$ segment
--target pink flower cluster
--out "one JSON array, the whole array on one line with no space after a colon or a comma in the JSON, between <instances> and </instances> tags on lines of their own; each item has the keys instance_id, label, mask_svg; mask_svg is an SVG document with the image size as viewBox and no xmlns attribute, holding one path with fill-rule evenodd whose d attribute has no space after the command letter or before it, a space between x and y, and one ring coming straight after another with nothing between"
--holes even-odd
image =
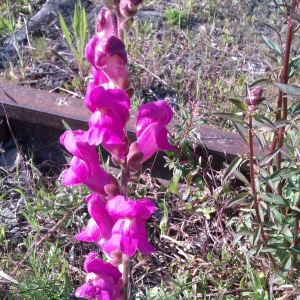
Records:
<instances>
[{"instance_id":1,"label":"pink flower cluster","mask_svg":"<svg viewBox=\"0 0 300 300\"><path fill-rule=\"evenodd\" d=\"M98 17L97 34L87 43L85 56L92 66L93 81L88 83L85 101L86 106L91 110L92 114L89 120L89 127L87 131L78 130L74 131L68 130L61 136L60 141L74 156L68 169L62 173L62 183L67 185L84 184L93 192L85 198L90 218L87 225L75 238L82 241L96 243L108 259L107 263L97 257L97 253L91 251L85 261L86 283L76 290L76 296L100 299L121 299L122 289L122 255L133 256L137 249L144 254L150 254L155 248L148 242L145 222L155 210L155 204L148 198L135 200L127 197L121 190L117 179L102 168L96 146L101 145L112 154L113 161L122 168L126 168L129 179L131 172L136 172L140 170L143 162L149 158L159 149L170 150L176 149L168 142L166 126L172 118L172 111L168 103L163 100L152 103L142 104L138 110L136 127L137 141L129 145L125 127L129 117L130 102L129 73L127 67L127 53L123 42L118 35L117 17L112 10L104 8L100 12ZM136 7L143 1L137 0L115 1L105 0L113 9L119 5L127 14L136 11Z\"/></svg>"}]
</instances>

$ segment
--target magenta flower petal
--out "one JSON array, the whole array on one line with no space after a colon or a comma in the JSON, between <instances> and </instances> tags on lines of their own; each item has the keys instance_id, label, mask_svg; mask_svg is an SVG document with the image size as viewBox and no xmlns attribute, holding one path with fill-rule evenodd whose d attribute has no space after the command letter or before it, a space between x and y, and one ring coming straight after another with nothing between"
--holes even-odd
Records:
<instances>
[{"instance_id":1,"label":"magenta flower petal","mask_svg":"<svg viewBox=\"0 0 300 300\"><path fill-rule=\"evenodd\" d=\"M106 251L112 251L118 248L124 253L131 256L135 253L136 249L139 249L142 253L147 254L152 252L154 248L147 240L147 233L144 225L146 221L155 210L155 204L148 198L140 199L135 201L135 200L129 198L126 200L124 196L119 195L108 201L106 208L107 210L116 222L113 227L112 231L112 235L110 239L101 246Z\"/></svg>"},{"instance_id":2,"label":"magenta flower petal","mask_svg":"<svg viewBox=\"0 0 300 300\"><path fill-rule=\"evenodd\" d=\"M73 131L71 130L67 130L61 135L60 139L60 143L70 152L75 156L85 161L91 161L96 164L100 164L99 157L99 156L96 150L96 147L90 145L85 141L84 140L84 136L87 132L80 130Z\"/></svg>"},{"instance_id":3,"label":"magenta flower petal","mask_svg":"<svg viewBox=\"0 0 300 300\"><path fill-rule=\"evenodd\" d=\"M101 69L111 81L113 81L119 88L123 89L127 89L129 82L129 75L128 70L126 66L127 62L127 54L124 43L115 35L105 35L101 37L96 35L87 43L85 54L86 58L97 70Z\"/></svg>"},{"instance_id":4,"label":"magenta flower petal","mask_svg":"<svg viewBox=\"0 0 300 300\"><path fill-rule=\"evenodd\" d=\"M76 289L75 294L76 297L87 297L87 299L92 299L95 295L97 291L97 288L91 283L89 282L82 285L82 286Z\"/></svg>"},{"instance_id":5,"label":"magenta flower petal","mask_svg":"<svg viewBox=\"0 0 300 300\"><path fill-rule=\"evenodd\" d=\"M85 100L90 110L94 112L89 121L89 129L86 135L86 141L91 145L97 145L102 144L106 149L112 153L115 158L122 159L128 150L128 142L125 130L125 126L129 115L130 99L126 92L120 89L105 89L101 86L93 87L89 92L89 97Z\"/></svg>"},{"instance_id":6,"label":"magenta flower petal","mask_svg":"<svg viewBox=\"0 0 300 300\"><path fill-rule=\"evenodd\" d=\"M88 163L80 159L75 156L71 161L69 169L65 170L62 174L62 178L61 182L66 185L79 184L84 184L90 189L95 192L99 193L101 195L107 195L103 187L108 184L113 184L110 174L108 174L97 162L96 164Z\"/></svg>"},{"instance_id":7,"label":"magenta flower petal","mask_svg":"<svg viewBox=\"0 0 300 300\"><path fill-rule=\"evenodd\" d=\"M86 283L80 287L76 289L75 295L78 297L86 297L89 299L110 300L119 296L119 292L122 286L120 285L121 281L120 280L122 275L118 268L96 257L98 253L90 252L84 263L85 269L88 274L86 276Z\"/></svg>"},{"instance_id":8,"label":"magenta flower petal","mask_svg":"<svg viewBox=\"0 0 300 300\"><path fill-rule=\"evenodd\" d=\"M93 112L97 111L109 111L114 114L115 117L126 122L128 117L128 113L130 108L130 99L128 95L124 90L120 89L106 89L101 86L97 86L91 90L89 97L90 105L87 104L88 108Z\"/></svg>"},{"instance_id":9,"label":"magenta flower petal","mask_svg":"<svg viewBox=\"0 0 300 300\"><path fill-rule=\"evenodd\" d=\"M86 198L87 205L88 211L91 216L95 221L98 225L101 236L102 237L106 239L110 238L111 234L111 231L114 224L114 221L106 210L106 206L107 202L100 197L99 195L94 193L95 194L88 195Z\"/></svg>"},{"instance_id":10,"label":"magenta flower petal","mask_svg":"<svg viewBox=\"0 0 300 300\"><path fill-rule=\"evenodd\" d=\"M101 233L99 229L99 227L95 220L92 217L88 222L87 226L83 228L83 230L78 234L74 236L74 238L81 241L90 242L96 242L100 241L101 237Z\"/></svg>"},{"instance_id":11,"label":"magenta flower petal","mask_svg":"<svg viewBox=\"0 0 300 300\"><path fill-rule=\"evenodd\" d=\"M155 206L152 200L148 198L146 198L135 200L129 198L126 200L124 196L120 195L115 197L108 201L106 208L109 213L115 221L121 218L137 218L143 221L147 220L155 210Z\"/></svg>"},{"instance_id":12,"label":"magenta flower petal","mask_svg":"<svg viewBox=\"0 0 300 300\"><path fill-rule=\"evenodd\" d=\"M170 106L167 101L163 100L158 101L144 104L139 107L137 114L136 129L138 146L138 150L144 154L142 161L144 161L151 157L156 151L160 149L165 150L176 150L176 148L169 143L167 137L167 131L165 127L172 119L172 111Z\"/></svg>"}]
</instances>

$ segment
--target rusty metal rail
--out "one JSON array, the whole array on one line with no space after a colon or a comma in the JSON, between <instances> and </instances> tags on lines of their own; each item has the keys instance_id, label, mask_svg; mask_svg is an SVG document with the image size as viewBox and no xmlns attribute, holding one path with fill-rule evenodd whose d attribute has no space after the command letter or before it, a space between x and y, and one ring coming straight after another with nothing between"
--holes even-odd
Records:
<instances>
[{"instance_id":1,"label":"rusty metal rail","mask_svg":"<svg viewBox=\"0 0 300 300\"><path fill-rule=\"evenodd\" d=\"M65 129L62 120L63 120L73 129L81 129L86 130L88 127L87 123L91 113L85 106L82 100L63 94L57 94L24 87L14 84L0 82L0 116L5 117L9 123L14 135L21 138L23 143L30 149L35 157L45 160L51 160L64 165L68 160L68 156L63 148L59 145L58 141L59 137ZM247 146L241 138L237 134L231 133L225 133L220 130L202 124L199 128L201 139L195 155L202 156L204 161L211 155L212 167L218 169L222 167L224 161L230 162L239 154L247 153ZM171 176L167 170L163 168L165 162L161 154L157 156L152 172L153 176L165 179L169 179ZM130 120L127 125L128 134L131 139L135 139L135 114L132 112ZM255 152L259 154L259 146L257 142ZM149 161L145 167L151 167L153 162Z\"/></svg>"}]
</instances>

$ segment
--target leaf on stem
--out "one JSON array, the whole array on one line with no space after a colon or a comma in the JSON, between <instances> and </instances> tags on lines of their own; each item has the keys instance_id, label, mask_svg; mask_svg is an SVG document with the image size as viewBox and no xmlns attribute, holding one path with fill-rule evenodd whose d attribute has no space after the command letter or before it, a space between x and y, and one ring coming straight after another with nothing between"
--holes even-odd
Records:
<instances>
[{"instance_id":1,"label":"leaf on stem","mask_svg":"<svg viewBox=\"0 0 300 300\"><path fill-rule=\"evenodd\" d=\"M258 165L261 167L266 166L280 151L280 149L276 149L270 153L263 158L259 163Z\"/></svg>"},{"instance_id":2,"label":"leaf on stem","mask_svg":"<svg viewBox=\"0 0 300 300\"><path fill-rule=\"evenodd\" d=\"M287 168L283 168L276 171L270 176L270 179L273 181L280 181L300 174L300 170L297 168L291 168L285 167Z\"/></svg>"},{"instance_id":3,"label":"leaf on stem","mask_svg":"<svg viewBox=\"0 0 300 300\"><path fill-rule=\"evenodd\" d=\"M244 102L236 99L230 98L229 99L230 101L241 110L244 111L248 111L248 105Z\"/></svg>"},{"instance_id":4,"label":"leaf on stem","mask_svg":"<svg viewBox=\"0 0 300 300\"><path fill-rule=\"evenodd\" d=\"M268 47L277 55L281 57L282 57L281 49L280 48L278 44L274 41L266 36L262 35L263 40Z\"/></svg>"},{"instance_id":5,"label":"leaf on stem","mask_svg":"<svg viewBox=\"0 0 300 300\"><path fill-rule=\"evenodd\" d=\"M215 113L212 115L218 116L227 120L228 120L239 123L244 123L242 115L238 115L233 113Z\"/></svg>"},{"instance_id":6,"label":"leaf on stem","mask_svg":"<svg viewBox=\"0 0 300 300\"><path fill-rule=\"evenodd\" d=\"M243 201L249 194L249 192L242 192L240 193L234 197L227 203L226 207L228 208L234 205L238 204L245 201Z\"/></svg>"},{"instance_id":7,"label":"leaf on stem","mask_svg":"<svg viewBox=\"0 0 300 300\"><path fill-rule=\"evenodd\" d=\"M281 196L277 194L267 193L263 193L260 195L261 199L262 199L267 202L273 204L275 204L280 207L289 207L289 202Z\"/></svg>"},{"instance_id":8,"label":"leaf on stem","mask_svg":"<svg viewBox=\"0 0 300 300\"><path fill-rule=\"evenodd\" d=\"M281 91L285 93L287 97L296 98L300 98L300 89L295 87L295 86L290 85L277 82L273 82Z\"/></svg>"}]
</instances>

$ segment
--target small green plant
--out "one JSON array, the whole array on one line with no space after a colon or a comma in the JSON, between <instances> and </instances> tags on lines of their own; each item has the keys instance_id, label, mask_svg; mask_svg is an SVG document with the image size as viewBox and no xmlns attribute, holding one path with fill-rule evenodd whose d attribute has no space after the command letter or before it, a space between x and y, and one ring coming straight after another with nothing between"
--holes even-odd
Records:
<instances>
[{"instance_id":1,"label":"small green plant","mask_svg":"<svg viewBox=\"0 0 300 300\"><path fill-rule=\"evenodd\" d=\"M168 21L171 25L177 25L184 28L188 26L188 15L186 12L182 11L179 10L175 8L170 7L165 10L165 15Z\"/></svg>"},{"instance_id":2,"label":"small green plant","mask_svg":"<svg viewBox=\"0 0 300 300\"><path fill-rule=\"evenodd\" d=\"M72 26L73 30L74 41L62 15L59 12L59 17L62 30L66 40L74 55L77 65L79 73L79 79L80 77L83 85L84 82L82 80L84 80L88 74L90 68L88 64L85 59L85 46L87 41L88 35L88 25L86 17L86 13L84 7L83 9L79 0L75 7ZM53 51L52 52L72 70L70 64L61 56L57 52ZM76 73L74 71L74 76L77 77Z\"/></svg>"}]
</instances>

